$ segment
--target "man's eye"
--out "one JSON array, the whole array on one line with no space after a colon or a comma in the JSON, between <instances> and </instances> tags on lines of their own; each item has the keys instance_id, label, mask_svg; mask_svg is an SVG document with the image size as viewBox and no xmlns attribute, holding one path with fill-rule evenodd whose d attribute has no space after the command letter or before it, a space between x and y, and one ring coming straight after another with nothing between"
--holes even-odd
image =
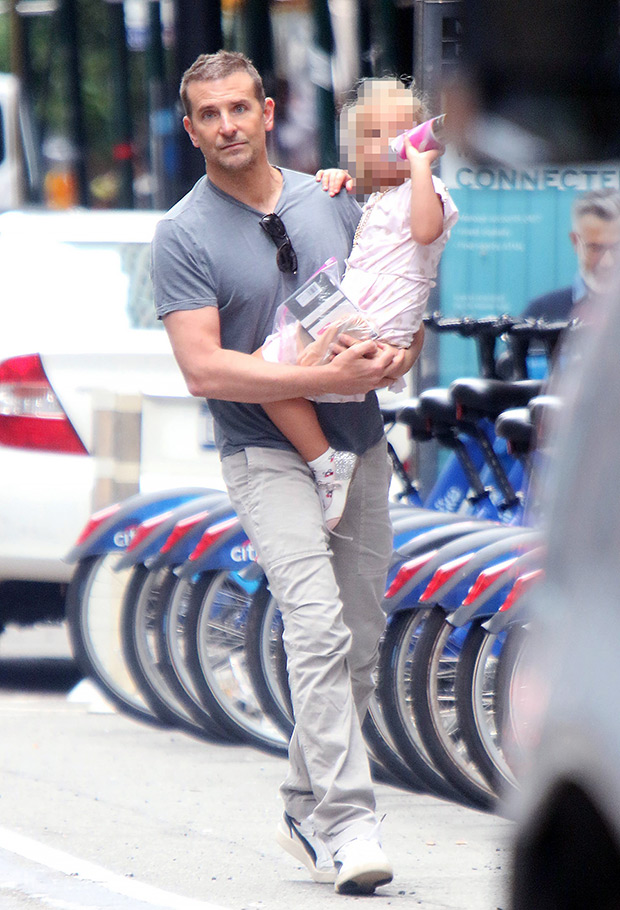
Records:
<instances>
[{"instance_id":1,"label":"man's eye","mask_svg":"<svg viewBox=\"0 0 620 910\"><path fill-rule=\"evenodd\" d=\"M246 106L243 104L239 104L234 107L235 113L242 113L246 110Z\"/></svg>"}]
</instances>

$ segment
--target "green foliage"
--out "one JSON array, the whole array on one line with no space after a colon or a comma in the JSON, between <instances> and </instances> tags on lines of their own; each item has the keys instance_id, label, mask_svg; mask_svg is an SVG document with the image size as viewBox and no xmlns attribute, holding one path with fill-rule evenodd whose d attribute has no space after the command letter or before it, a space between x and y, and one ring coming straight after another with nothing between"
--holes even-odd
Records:
<instances>
[{"instance_id":1,"label":"green foliage","mask_svg":"<svg viewBox=\"0 0 620 910\"><path fill-rule=\"evenodd\" d=\"M118 110L114 82L116 75L110 21L110 4L104 0L76 0L77 21L75 25L78 37L82 111L87 145L87 170L90 177L116 168L112 153L113 145L117 138L115 119ZM41 139L54 135L71 136L71 99L72 87L69 75L69 53L66 30L63 26L63 0L59 0L59 8L51 14L23 17L24 66L30 99ZM134 133L143 138L146 134L147 107L144 53L129 51L129 90L134 121ZM11 47L10 18L7 12L0 15L0 71L9 71L11 67Z\"/></svg>"},{"instance_id":2,"label":"green foliage","mask_svg":"<svg viewBox=\"0 0 620 910\"><path fill-rule=\"evenodd\" d=\"M10 69L9 21L9 16L6 14L0 16L0 72L8 72Z\"/></svg>"}]
</instances>

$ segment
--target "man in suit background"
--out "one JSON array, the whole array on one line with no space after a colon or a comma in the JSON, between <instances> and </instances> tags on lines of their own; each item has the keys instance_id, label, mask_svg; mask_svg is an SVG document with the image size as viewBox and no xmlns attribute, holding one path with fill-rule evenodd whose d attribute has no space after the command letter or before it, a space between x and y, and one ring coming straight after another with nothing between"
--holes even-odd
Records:
<instances>
[{"instance_id":1,"label":"man in suit background","mask_svg":"<svg viewBox=\"0 0 620 910\"><path fill-rule=\"evenodd\" d=\"M531 300L523 312L522 317L552 321L563 321L572 318L575 313L575 306L586 299L608 291L620 261L620 191L613 189L601 189L586 193L576 198L572 210L572 227L569 236L578 259L578 272L571 285L548 292Z\"/></svg>"}]
</instances>

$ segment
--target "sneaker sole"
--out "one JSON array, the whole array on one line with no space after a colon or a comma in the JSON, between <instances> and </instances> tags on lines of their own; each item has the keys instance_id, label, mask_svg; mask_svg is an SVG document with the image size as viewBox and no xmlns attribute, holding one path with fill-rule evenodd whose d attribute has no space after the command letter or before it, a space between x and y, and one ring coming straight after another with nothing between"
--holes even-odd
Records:
<instances>
[{"instance_id":1,"label":"sneaker sole","mask_svg":"<svg viewBox=\"0 0 620 910\"><path fill-rule=\"evenodd\" d=\"M393 878L393 871L387 868L379 869L360 866L356 869L347 872L347 879L341 880L337 877L335 883L335 891L340 894L350 895L363 894L372 894L377 887L390 883Z\"/></svg>"},{"instance_id":2,"label":"sneaker sole","mask_svg":"<svg viewBox=\"0 0 620 910\"><path fill-rule=\"evenodd\" d=\"M302 844L298 841L291 838L287 829L284 829L281 822L276 829L276 842L288 853L304 865L313 880L318 883L335 883L337 874L335 869L322 871L316 867Z\"/></svg>"}]
</instances>

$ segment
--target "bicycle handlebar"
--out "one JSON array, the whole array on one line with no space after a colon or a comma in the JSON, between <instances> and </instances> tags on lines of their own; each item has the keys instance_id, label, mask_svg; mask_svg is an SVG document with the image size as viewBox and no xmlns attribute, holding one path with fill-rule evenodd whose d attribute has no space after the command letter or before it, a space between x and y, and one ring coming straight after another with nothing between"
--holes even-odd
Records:
<instances>
[{"instance_id":1,"label":"bicycle handlebar","mask_svg":"<svg viewBox=\"0 0 620 910\"><path fill-rule=\"evenodd\" d=\"M517 334L523 337L542 337L559 333L576 325L578 320L555 321L549 322L543 319L525 319L504 314L499 316L471 317L444 317L438 311L427 316L423 320L427 329L440 333L451 332L458 334L464 337L498 337L503 334Z\"/></svg>"}]
</instances>

